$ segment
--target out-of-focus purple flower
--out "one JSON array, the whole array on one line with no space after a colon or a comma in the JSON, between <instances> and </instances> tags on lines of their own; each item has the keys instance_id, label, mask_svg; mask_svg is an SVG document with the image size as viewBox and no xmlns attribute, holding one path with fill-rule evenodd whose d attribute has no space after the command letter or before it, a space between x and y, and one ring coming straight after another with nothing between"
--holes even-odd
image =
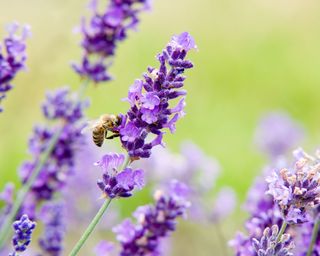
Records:
<instances>
[{"instance_id":1,"label":"out-of-focus purple flower","mask_svg":"<svg viewBox=\"0 0 320 256\"><path fill-rule=\"evenodd\" d=\"M44 231L43 235L39 238L39 244L45 255L52 256L58 256L62 255L63 247L63 241L65 233L64 212L64 205L61 203L49 203L51 204L44 205L41 210L40 218L44 224Z\"/></svg>"},{"instance_id":2,"label":"out-of-focus purple flower","mask_svg":"<svg viewBox=\"0 0 320 256\"><path fill-rule=\"evenodd\" d=\"M217 160L207 155L196 145L191 142L184 142L181 146L181 153L174 153L165 148L155 148L153 153L148 160L139 161L139 166L142 166L144 170L152 169L152 172L147 172L148 176L147 177L149 182L165 184L172 179L177 179L188 185L191 189L189 199L192 203L189 211L189 218L196 222L221 221L229 215L234 209L236 202L235 194L231 189L226 187L221 190L216 199L219 201L216 203L208 196L208 192L214 188L216 184L216 180L220 171L220 167ZM273 201L271 196L269 196L272 202Z\"/></svg>"},{"instance_id":3,"label":"out-of-focus purple flower","mask_svg":"<svg viewBox=\"0 0 320 256\"><path fill-rule=\"evenodd\" d=\"M138 15L143 11L149 9L149 0L130 0L126 1L112 0L108 5L105 11L100 13L98 9L98 1L95 0L91 2L90 7L93 13L88 24L83 18L81 26L81 30L83 37L81 45L84 50L82 61L80 64L73 64L74 70L82 76L87 78L97 83L110 80L112 78L108 73L108 66L110 65L111 59L115 54L116 49L118 42L125 40L127 37L127 32L132 29L135 29L139 21Z\"/></svg>"},{"instance_id":4,"label":"out-of-focus purple flower","mask_svg":"<svg viewBox=\"0 0 320 256\"><path fill-rule=\"evenodd\" d=\"M103 179L97 182L98 186L102 191L104 195L109 198L122 197L130 197L134 188L141 189L144 185L144 175L143 171L139 169L135 170L127 166L124 170L120 170L125 158L123 154L110 153L103 156L101 160L95 164L102 168L103 172Z\"/></svg>"},{"instance_id":5,"label":"out-of-focus purple flower","mask_svg":"<svg viewBox=\"0 0 320 256\"><path fill-rule=\"evenodd\" d=\"M15 187L13 183L7 183L5 186L4 190L0 193L0 201L2 201L5 203L5 207L1 213L0 217L0 227L1 225L1 221L2 217L1 215L4 214L4 215L9 212L13 204L14 196L14 191Z\"/></svg>"},{"instance_id":6,"label":"out-of-focus purple flower","mask_svg":"<svg viewBox=\"0 0 320 256\"><path fill-rule=\"evenodd\" d=\"M221 219L226 218L233 212L236 206L237 201L236 200L236 196L235 191L228 187L224 187L219 191L215 200L213 210L212 217L213 221L217 221Z\"/></svg>"},{"instance_id":7,"label":"out-of-focus purple flower","mask_svg":"<svg viewBox=\"0 0 320 256\"><path fill-rule=\"evenodd\" d=\"M7 30L9 34L4 40L3 45L0 44L0 104L5 95L8 91L12 89L11 82L19 71L25 69L26 53L26 46L25 42L30 34L30 30L29 26L25 26L21 27L16 23L8 25ZM0 113L2 110L0 107Z\"/></svg>"},{"instance_id":8,"label":"out-of-focus purple flower","mask_svg":"<svg viewBox=\"0 0 320 256\"><path fill-rule=\"evenodd\" d=\"M229 241L228 244L228 245L234 249L235 253L236 256L257 256L257 255L252 246L251 239L243 234L243 233L238 232L235 237L235 238Z\"/></svg>"},{"instance_id":9,"label":"out-of-focus purple flower","mask_svg":"<svg viewBox=\"0 0 320 256\"><path fill-rule=\"evenodd\" d=\"M294 251L294 255L301 256L306 256L309 247L312 239L313 227L314 229L315 222L313 221L311 222L307 222L300 225L299 224L299 229L294 230L296 234L296 238L294 241L296 246ZM318 230L317 238L316 238L311 255L316 256L320 255L320 231Z\"/></svg>"},{"instance_id":10,"label":"out-of-focus purple flower","mask_svg":"<svg viewBox=\"0 0 320 256\"><path fill-rule=\"evenodd\" d=\"M129 90L127 99L132 107L127 113L123 123L119 128L121 141L123 146L128 152L132 160L150 157L152 148L157 145L162 144L162 136L164 128L168 128L171 132L175 132L175 122L184 115L185 100L183 96L186 95L186 91L180 89L184 84L185 77L182 74L184 70L194 67L190 61L185 59L188 51L196 47L192 38L188 33L183 33L174 37L168 44L161 54L158 55L158 60L161 64L159 69L148 67L148 74L146 73L143 80L136 80ZM176 106L171 108L169 102L173 99L179 98L182 97ZM155 138L152 140L149 134L153 134Z\"/></svg>"},{"instance_id":11,"label":"out-of-focus purple flower","mask_svg":"<svg viewBox=\"0 0 320 256\"><path fill-rule=\"evenodd\" d=\"M101 241L95 246L94 251L95 255L98 256L109 256L114 251L115 247L113 243L106 241Z\"/></svg>"},{"instance_id":12,"label":"out-of-focus purple flower","mask_svg":"<svg viewBox=\"0 0 320 256\"><path fill-rule=\"evenodd\" d=\"M88 102L79 102L75 103L74 95L70 95L70 88L60 88L53 92L48 93L46 99L42 107L44 115L47 119L52 120L60 119L64 120L69 123L73 123L83 118L83 110L88 106Z\"/></svg>"},{"instance_id":13,"label":"out-of-focus purple flower","mask_svg":"<svg viewBox=\"0 0 320 256\"><path fill-rule=\"evenodd\" d=\"M20 167L20 178L24 184L29 180L41 158L41 154L47 150L50 145L52 138L60 131L58 139L51 152L48 159L42 168L31 188L29 195L30 200L24 202L23 208L27 208L32 209L39 202L45 200L50 200L55 192L64 187L67 177L74 172L74 165L75 149L83 144L83 137L81 133L83 126L81 123L76 123L76 121L80 121L83 115L82 112L87 105L81 103L75 104L73 98L68 95L67 90L57 90L57 93L49 94L47 100L43 105L44 116L51 120L58 121L58 126L45 127L35 126L34 132L29 142L29 150L33 157L32 160L27 161Z\"/></svg>"},{"instance_id":14,"label":"out-of-focus purple flower","mask_svg":"<svg viewBox=\"0 0 320 256\"><path fill-rule=\"evenodd\" d=\"M254 249L258 256L293 256L293 255L292 251L294 247L294 242L293 244L292 239L289 234L282 234L279 240L278 241L279 229L277 225L273 225L271 229L268 227L264 230L262 238L259 240L253 238L252 243Z\"/></svg>"},{"instance_id":15,"label":"out-of-focus purple flower","mask_svg":"<svg viewBox=\"0 0 320 256\"><path fill-rule=\"evenodd\" d=\"M14 251L12 255L17 255L16 253L22 252L26 250L31 241L31 238L33 230L35 229L36 223L32 221L30 221L27 215L23 215L21 218L13 223L14 235L12 241L14 247Z\"/></svg>"},{"instance_id":16,"label":"out-of-focus purple flower","mask_svg":"<svg viewBox=\"0 0 320 256\"><path fill-rule=\"evenodd\" d=\"M299 142L303 139L304 135L304 131L300 124L294 121L289 115L284 112L274 112L266 115L261 119L257 128L255 136L255 141L258 146L260 150L264 152L273 158L287 153L299 144Z\"/></svg>"},{"instance_id":17,"label":"out-of-focus purple flower","mask_svg":"<svg viewBox=\"0 0 320 256\"><path fill-rule=\"evenodd\" d=\"M167 236L171 232L175 230L176 226L176 218L185 215L186 208L190 205L184 196L185 194L185 185L177 184L177 180L173 182L169 194L165 194L161 191L157 191L155 194L155 205L147 205L138 208L134 214L137 221L136 226L130 221L132 220L127 219L121 224L115 227L113 230L117 235L118 240L122 246L120 255L124 256L135 255L156 255L159 248L160 239Z\"/></svg>"},{"instance_id":18,"label":"out-of-focus purple flower","mask_svg":"<svg viewBox=\"0 0 320 256\"><path fill-rule=\"evenodd\" d=\"M269 188L268 193L273 196L274 199L279 206L285 219L289 223L295 223L295 224L304 222L308 220L308 211L320 203L320 176L319 172L320 168L319 156L313 157L306 154L300 148L293 154L297 157L293 167L288 169L284 168L274 172L266 179L269 184Z\"/></svg>"}]
</instances>

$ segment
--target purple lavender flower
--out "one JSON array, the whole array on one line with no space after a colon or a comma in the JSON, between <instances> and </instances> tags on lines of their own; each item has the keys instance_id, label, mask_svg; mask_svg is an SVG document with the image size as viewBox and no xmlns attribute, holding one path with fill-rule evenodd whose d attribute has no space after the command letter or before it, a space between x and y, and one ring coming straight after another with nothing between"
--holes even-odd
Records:
<instances>
[{"instance_id":1,"label":"purple lavender flower","mask_svg":"<svg viewBox=\"0 0 320 256\"><path fill-rule=\"evenodd\" d=\"M296 159L294 166L288 169L284 168L279 171L274 171L271 176L266 179L269 184L269 188L268 193L273 196L274 199L279 206L285 219L289 223L295 223L295 224L304 222L308 220L308 212L320 203L320 185L319 187L320 180L319 171L320 169L319 156L313 157L308 155L300 149L299 149L294 152Z\"/></svg>"},{"instance_id":2,"label":"purple lavender flower","mask_svg":"<svg viewBox=\"0 0 320 256\"><path fill-rule=\"evenodd\" d=\"M36 224L35 222L30 221L27 215L23 215L21 218L13 223L13 228L15 233L12 240L15 252L11 255L16 255L17 252L22 252L26 250L31 241L31 239L32 233L35 228Z\"/></svg>"},{"instance_id":3,"label":"purple lavender flower","mask_svg":"<svg viewBox=\"0 0 320 256\"><path fill-rule=\"evenodd\" d=\"M16 23L8 25L7 30L9 34L4 40L3 44L5 51L4 53L0 43L0 104L6 93L12 89L11 81L13 80L17 73L25 68L26 54L26 46L25 41L29 35L30 30L28 26L21 27ZM0 113L2 110L0 107Z\"/></svg>"},{"instance_id":4,"label":"purple lavender flower","mask_svg":"<svg viewBox=\"0 0 320 256\"><path fill-rule=\"evenodd\" d=\"M119 169L123 164L125 158L123 154L110 153L103 156L101 160L95 164L103 169L103 179L97 182L98 186L102 191L105 196L110 198L121 197L130 197L132 194L132 190L135 188L141 189L144 185L144 175L143 171L139 169L135 170L129 167L127 167L121 171Z\"/></svg>"},{"instance_id":5,"label":"purple lavender flower","mask_svg":"<svg viewBox=\"0 0 320 256\"><path fill-rule=\"evenodd\" d=\"M313 220L312 222L307 222L300 225L299 224L299 229L295 230L296 235L295 244L296 246L294 251L294 255L302 256L306 256L309 247L311 242L313 230L315 224ZM318 229L318 233L311 255L314 256L319 256L320 254L320 232Z\"/></svg>"},{"instance_id":6,"label":"purple lavender flower","mask_svg":"<svg viewBox=\"0 0 320 256\"><path fill-rule=\"evenodd\" d=\"M14 191L15 187L13 183L7 183L5 186L4 190L0 193L0 201L2 201L4 202L6 207L5 208L3 214L6 214L11 208L13 204L14 196ZM1 223L1 217L0 219L0 225Z\"/></svg>"},{"instance_id":7,"label":"purple lavender flower","mask_svg":"<svg viewBox=\"0 0 320 256\"><path fill-rule=\"evenodd\" d=\"M162 144L162 140L163 128L168 128L173 133L175 130L175 122L184 115L185 98L180 96L186 95L186 91L180 89L184 84L185 77L181 75L185 69L193 68L193 64L189 60L185 60L188 51L192 49L196 48L193 38L187 32L174 36L162 53L158 55L158 60L161 64L159 70L154 68L148 67L149 74L144 74L144 80L136 80L129 90L127 101L130 103L131 107L123 121L124 121L120 128L120 136L123 146L128 152L132 160L140 158L146 158L150 157L152 148L157 145ZM175 107L170 108L169 103L171 99L181 98ZM153 134L155 139L150 138L149 134Z\"/></svg>"},{"instance_id":8,"label":"purple lavender flower","mask_svg":"<svg viewBox=\"0 0 320 256\"><path fill-rule=\"evenodd\" d=\"M137 225L135 225L128 219L124 220L122 224L116 226L113 230L117 235L118 240L122 246L120 254L122 256L137 255L155 255L159 248L160 239L166 236L175 230L176 226L176 218L185 215L186 208L189 206L189 202L185 198L187 190L186 185L174 181L168 194L164 194L161 190L155 193L155 205L147 205L138 208L134 214L137 221Z\"/></svg>"},{"instance_id":9,"label":"purple lavender flower","mask_svg":"<svg viewBox=\"0 0 320 256\"><path fill-rule=\"evenodd\" d=\"M256 131L255 138L256 143L262 152L266 153L273 158L284 154L295 147L303 138L304 132L300 124L291 119L289 115L283 112L277 112L273 113L270 113L264 116L260 121Z\"/></svg>"},{"instance_id":10,"label":"purple lavender flower","mask_svg":"<svg viewBox=\"0 0 320 256\"><path fill-rule=\"evenodd\" d=\"M106 241L100 241L94 249L94 252L96 256L107 256L109 255L114 251L115 247L113 243Z\"/></svg>"},{"instance_id":11,"label":"purple lavender flower","mask_svg":"<svg viewBox=\"0 0 320 256\"><path fill-rule=\"evenodd\" d=\"M75 104L73 99L67 95L68 91L65 89L61 90L57 90L56 94L49 94L47 102L43 106L44 115L49 119L62 122L58 126L46 127L35 126L33 134L29 142L29 151L33 155L33 159L25 162L20 169L20 176L23 183L28 181L40 159L41 154L48 148L53 137L61 130L59 137L50 155L48 160L42 168L31 188L29 200L25 202L23 208L34 209L34 205L37 201L50 200L55 192L60 189L65 185L67 177L74 172L74 163L75 149L83 143L83 138L81 132L83 125L75 122L80 120L83 116L82 111L87 105L83 103ZM66 109L61 107L67 107ZM61 129L61 124L63 125Z\"/></svg>"},{"instance_id":12,"label":"purple lavender flower","mask_svg":"<svg viewBox=\"0 0 320 256\"><path fill-rule=\"evenodd\" d=\"M65 233L65 224L63 220L64 218L64 205L61 203L51 203L43 206L40 214L40 218L44 224L44 233L39 240L39 244L45 255L52 256L58 256L62 255L63 245L62 245Z\"/></svg>"},{"instance_id":13,"label":"purple lavender flower","mask_svg":"<svg viewBox=\"0 0 320 256\"><path fill-rule=\"evenodd\" d=\"M293 255L292 251L294 247L294 242L293 244L292 239L289 234L285 234L281 235L280 239L278 241L279 229L277 225L273 225L271 229L267 228L264 230L262 238L259 240L253 238L252 242L254 249L256 252L258 256L293 256Z\"/></svg>"},{"instance_id":14,"label":"purple lavender flower","mask_svg":"<svg viewBox=\"0 0 320 256\"><path fill-rule=\"evenodd\" d=\"M218 194L215 200L213 210L212 217L211 217L213 221L218 221L222 219L226 218L234 211L236 204L236 196L234 190L228 187L223 187L218 193Z\"/></svg>"},{"instance_id":15,"label":"purple lavender flower","mask_svg":"<svg viewBox=\"0 0 320 256\"><path fill-rule=\"evenodd\" d=\"M122 41L126 39L128 30L135 29L139 21L138 16L142 11L149 9L149 0L129 0L123 1L115 0L111 0L105 11L100 13L98 9L98 0L93 0L90 5L93 14L88 25L84 19L82 20L81 31L83 35L83 39L81 45L85 51L82 59L82 63L73 65L74 70L82 76L87 78L97 83L110 80L111 78L107 70L111 60L115 53L118 42Z\"/></svg>"},{"instance_id":16,"label":"purple lavender flower","mask_svg":"<svg viewBox=\"0 0 320 256\"><path fill-rule=\"evenodd\" d=\"M55 120L60 119L64 120L69 123L73 123L83 118L83 110L88 106L88 102L79 102L75 103L74 95L70 95L70 91L69 88L60 88L53 92L47 93L46 101L43 105L42 108L44 116L49 120Z\"/></svg>"}]
</instances>

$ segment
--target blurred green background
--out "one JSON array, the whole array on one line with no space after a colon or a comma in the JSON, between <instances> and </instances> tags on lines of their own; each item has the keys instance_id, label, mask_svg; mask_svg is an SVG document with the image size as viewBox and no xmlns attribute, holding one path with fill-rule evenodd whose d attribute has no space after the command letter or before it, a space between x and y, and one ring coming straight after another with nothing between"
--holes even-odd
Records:
<instances>
[{"instance_id":1,"label":"blurred green background","mask_svg":"<svg viewBox=\"0 0 320 256\"><path fill-rule=\"evenodd\" d=\"M113 113L127 110L128 104L119 100L127 95L128 86L145 71L148 65L157 65L154 57L164 46L173 34L188 31L193 35L200 51L191 53L190 58L195 62L195 68L187 72L186 88L188 91L186 117L178 123L176 135L167 134L165 140L169 148L177 150L183 140L190 139L203 148L206 153L215 157L220 161L223 171L218 183L233 186L242 202L245 197L246 191L265 160L256 150L253 144L253 133L260 115L271 110L286 110L296 119L302 122L309 136L304 146L309 150L318 145L320 122L319 94L320 90L320 2L315 0L180 0L154 0L153 10L142 15L137 34L131 31L127 40L119 45L116 59L110 71L116 79L112 82L88 89L88 95L91 100L91 106L87 113L89 117L94 118L104 112ZM39 106L43 100L45 91L67 84L76 89L80 80L72 71L68 64L73 60L78 61L81 51L79 47L80 36L72 33L73 28L78 25L81 16L87 14L86 0L69 0L65 1L47 0L0 0L0 34L4 35L4 25L14 20L31 25L33 37L28 41L28 72L20 73L14 83L16 88L9 93L3 105L5 109L0 118L0 174L0 189L7 180L17 180L16 169L27 156L27 141L35 122L43 122ZM200 246L203 252L196 255L209 255L205 248L210 248L210 237L198 231L199 237L203 242ZM189 242L189 235L184 235L178 244ZM187 234L194 231L186 225L181 232ZM230 235L238 227L232 224ZM184 255L194 255L186 251ZM192 251L197 251L195 244ZM230 226L232 222L224 224Z\"/></svg>"}]
</instances>

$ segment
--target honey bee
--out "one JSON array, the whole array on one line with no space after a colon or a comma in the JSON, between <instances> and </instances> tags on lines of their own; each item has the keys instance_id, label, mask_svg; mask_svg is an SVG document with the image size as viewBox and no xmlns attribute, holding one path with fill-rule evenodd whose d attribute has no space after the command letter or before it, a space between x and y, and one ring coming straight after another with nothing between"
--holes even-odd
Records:
<instances>
[{"instance_id":1,"label":"honey bee","mask_svg":"<svg viewBox=\"0 0 320 256\"><path fill-rule=\"evenodd\" d=\"M85 127L83 131L87 130L91 130L92 131L92 135L93 141L98 147L102 146L105 139L112 139L120 136L118 131L116 129L121 123L121 118L122 117L111 114L102 114L99 119L91 121L89 123L87 127ZM112 132L113 134L109 136L108 135L108 131Z\"/></svg>"}]
</instances>

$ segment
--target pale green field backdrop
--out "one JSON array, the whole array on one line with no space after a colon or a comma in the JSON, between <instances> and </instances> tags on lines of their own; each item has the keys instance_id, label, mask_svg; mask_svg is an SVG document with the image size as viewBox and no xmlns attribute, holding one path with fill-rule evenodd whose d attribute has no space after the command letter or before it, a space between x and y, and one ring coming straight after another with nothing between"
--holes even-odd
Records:
<instances>
[{"instance_id":1,"label":"pale green field backdrop","mask_svg":"<svg viewBox=\"0 0 320 256\"><path fill-rule=\"evenodd\" d=\"M95 118L104 112L126 111L128 104L119 100L127 95L128 86L145 71L148 65L157 65L154 57L169 40L172 35L184 31L189 31L196 40L199 50L189 55L195 64L195 68L187 72L186 88L188 91L186 117L179 122L175 135L167 135L165 139L169 148L177 150L184 139L191 139L203 148L205 152L215 157L220 161L223 171L219 184L226 184L234 187L242 201L254 177L264 163L264 159L255 149L252 142L253 134L257 121L262 114L271 110L286 110L296 119L302 122L309 135L304 145L310 151L320 143L320 97L320 2L315 0L197 0L154 0L153 10L142 15L138 31L130 33L128 39L119 46L114 64L110 70L116 80L95 88L91 87L87 93L91 100L91 106L87 113L89 117ZM4 103L5 112L0 115L0 189L7 180L17 180L16 170L22 160L28 157L26 143L34 123L43 121L39 107L46 90L68 84L77 89L80 80L69 67L70 60L79 60L80 50L78 46L80 37L72 33L73 28L79 23L80 16L88 12L84 9L87 1L27 0L0 0L0 34L3 35L3 26L13 20L29 23L32 28L33 37L28 41L28 72L20 74L14 83L17 87L10 92ZM192 245L194 253L199 246L198 255L209 255L210 237L197 231L203 243ZM182 245L190 240L187 234L177 241ZM188 234L195 231L186 225L181 233ZM183 255L193 255L186 249Z\"/></svg>"}]
</instances>

